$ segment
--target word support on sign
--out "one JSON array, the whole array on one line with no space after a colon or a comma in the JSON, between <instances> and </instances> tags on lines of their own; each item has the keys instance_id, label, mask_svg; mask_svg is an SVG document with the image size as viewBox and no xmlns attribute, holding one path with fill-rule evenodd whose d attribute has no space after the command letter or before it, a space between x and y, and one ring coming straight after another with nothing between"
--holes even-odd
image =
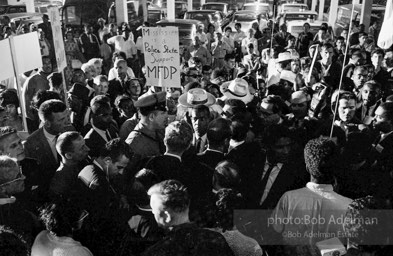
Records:
<instances>
[{"instance_id":1,"label":"word support on sign","mask_svg":"<svg viewBox=\"0 0 393 256\"><path fill-rule=\"evenodd\" d=\"M147 85L163 87L180 87L180 73L179 36L178 28L174 27L143 27L143 46L146 69L146 73Z\"/></svg>"}]
</instances>

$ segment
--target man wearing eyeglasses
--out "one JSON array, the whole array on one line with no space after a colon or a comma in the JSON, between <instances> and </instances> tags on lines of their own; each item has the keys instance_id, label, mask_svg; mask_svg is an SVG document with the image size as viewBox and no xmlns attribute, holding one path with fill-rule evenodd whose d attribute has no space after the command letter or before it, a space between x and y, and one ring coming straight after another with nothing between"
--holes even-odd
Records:
<instances>
[{"instance_id":1,"label":"man wearing eyeglasses","mask_svg":"<svg viewBox=\"0 0 393 256\"><path fill-rule=\"evenodd\" d=\"M32 216L28 213L24 204L19 202L14 196L24 191L24 181L26 177L21 172L16 159L4 155L0 157L0 225L5 225L11 228L29 242L32 242L32 240L36 234L33 231L35 227Z\"/></svg>"}]
</instances>

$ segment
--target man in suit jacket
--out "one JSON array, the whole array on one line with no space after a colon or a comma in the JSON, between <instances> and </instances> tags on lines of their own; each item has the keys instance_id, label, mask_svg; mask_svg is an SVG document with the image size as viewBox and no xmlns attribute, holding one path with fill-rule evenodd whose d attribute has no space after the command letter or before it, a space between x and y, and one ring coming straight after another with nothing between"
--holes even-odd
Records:
<instances>
[{"instance_id":1,"label":"man in suit jacket","mask_svg":"<svg viewBox=\"0 0 393 256\"><path fill-rule=\"evenodd\" d=\"M259 189L257 185L260 178L263 167L265 156L263 151L257 142L245 142L249 128L249 125L241 116L232 118L231 128L232 132L232 137L230 141L230 150L226 157L226 159L233 162L239 167L241 180L240 191L243 195L247 203L247 207L255 207L258 199L256 196Z\"/></svg>"},{"instance_id":2,"label":"man in suit jacket","mask_svg":"<svg viewBox=\"0 0 393 256\"><path fill-rule=\"evenodd\" d=\"M28 137L24 145L26 157L36 159L42 167L42 174L41 178L44 189L48 190L50 181L59 165L60 158L58 156L56 148L57 135L65 131L69 123L68 112L65 104L59 100L50 100L43 102L39 109L39 116L44 125Z\"/></svg>"},{"instance_id":3,"label":"man in suit jacket","mask_svg":"<svg viewBox=\"0 0 393 256\"><path fill-rule=\"evenodd\" d=\"M299 188L305 185L309 177L305 169L304 163L300 154L295 154L297 153L294 146L295 143L293 138L289 129L282 125L273 125L268 127L264 137L268 148L265 162L262 168L263 173L259 179L258 186L258 204L261 209L273 209L283 194L290 190Z\"/></svg>"},{"instance_id":4,"label":"man in suit jacket","mask_svg":"<svg viewBox=\"0 0 393 256\"><path fill-rule=\"evenodd\" d=\"M112 129L110 129L112 125L112 110L106 98L107 97L97 96L92 99L91 106L92 114L91 128L84 138L86 142L86 144L90 149L89 155L92 157L97 157L100 155L100 151L105 145L109 141L113 139L118 137L117 132Z\"/></svg>"},{"instance_id":5,"label":"man in suit jacket","mask_svg":"<svg viewBox=\"0 0 393 256\"><path fill-rule=\"evenodd\" d=\"M130 219L129 212L122 210L122 206L125 206L125 196L120 193L120 189L116 185L113 179L117 176L122 175L129 162L131 157L131 153L127 144L118 138L106 143L98 156L92 163L81 170L78 175L82 189L78 203L89 212L90 226L86 227L85 244L91 248L94 255L107 255L119 248L124 232L126 232L124 223Z\"/></svg>"},{"instance_id":6,"label":"man in suit jacket","mask_svg":"<svg viewBox=\"0 0 393 256\"><path fill-rule=\"evenodd\" d=\"M393 167L393 162L392 158L393 152L393 102L387 102L380 105L375 112L373 124L374 129L379 132L379 136L376 139L373 145L373 149L370 155L371 161L378 170L384 173L392 173Z\"/></svg>"},{"instance_id":7,"label":"man in suit jacket","mask_svg":"<svg viewBox=\"0 0 393 256\"><path fill-rule=\"evenodd\" d=\"M213 120L208 127L207 134L208 148L204 152L197 155L197 161L206 165L213 169L216 167L219 162L223 161L225 157L224 155L227 151L229 146L229 142L231 135L231 130L229 121L222 118Z\"/></svg>"}]
</instances>

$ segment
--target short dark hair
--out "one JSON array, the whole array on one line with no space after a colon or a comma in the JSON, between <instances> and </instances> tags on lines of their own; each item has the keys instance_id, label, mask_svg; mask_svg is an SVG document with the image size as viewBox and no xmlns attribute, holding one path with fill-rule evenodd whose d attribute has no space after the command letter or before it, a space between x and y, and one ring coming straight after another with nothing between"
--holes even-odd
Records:
<instances>
[{"instance_id":1,"label":"short dark hair","mask_svg":"<svg viewBox=\"0 0 393 256\"><path fill-rule=\"evenodd\" d=\"M245 140L247 136L248 131L250 127L249 123L244 119L246 118L239 116L235 116L237 117L233 117L232 120L230 127L231 127L232 136L232 140L234 140L238 142Z\"/></svg>"},{"instance_id":2,"label":"short dark hair","mask_svg":"<svg viewBox=\"0 0 393 256\"><path fill-rule=\"evenodd\" d=\"M357 57L358 58L363 59L364 57L361 51L359 50L357 50L351 53L351 58Z\"/></svg>"},{"instance_id":3,"label":"short dark hair","mask_svg":"<svg viewBox=\"0 0 393 256\"><path fill-rule=\"evenodd\" d=\"M45 90L39 90L34 96L31 103L31 107L37 110L39 109L42 103L48 100L54 99L59 100L61 100L60 96L57 92Z\"/></svg>"},{"instance_id":4,"label":"short dark hair","mask_svg":"<svg viewBox=\"0 0 393 256\"><path fill-rule=\"evenodd\" d=\"M379 106L382 108L386 111L386 115L388 120L392 122L392 126L393 124L393 102L386 102L384 103L383 103Z\"/></svg>"},{"instance_id":5,"label":"short dark hair","mask_svg":"<svg viewBox=\"0 0 393 256\"><path fill-rule=\"evenodd\" d=\"M5 89L0 95L0 102L2 107L6 107L6 105L11 104L15 105L16 108L18 108L20 104L19 101L18 95L15 89Z\"/></svg>"},{"instance_id":6,"label":"short dark hair","mask_svg":"<svg viewBox=\"0 0 393 256\"><path fill-rule=\"evenodd\" d=\"M355 100L356 102L356 95L354 93L346 91L341 92L339 93L337 98L338 100L339 101L343 99L348 100L348 101L351 100Z\"/></svg>"},{"instance_id":7,"label":"short dark hair","mask_svg":"<svg viewBox=\"0 0 393 256\"><path fill-rule=\"evenodd\" d=\"M126 56L125 52L119 51L117 51L113 53L112 58L112 62L115 62L115 60L117 57L121 57L125 60L127 59Z\"/></svg>"},{"instance_id":8,"label":"short dark hair","mask_svg":"<svg viewBox=\"0 0 393 256\"><path fill-rule=\"evenodd\" d=\"M240 171L239 167L234 163L230 161L226 160L219 162L215 168L213 175L213 182L223 188L232 188L237 189L241 182Z\"/></svg>"},{"instance_id":9,"label":"short dark hair","mask_svg":"<svg viewBox=\"0 0 393 256\"><path fill-rule=\"evenodd\" d=\"M237 56L233 53L227 53L224 58L225 61L227 61L231 59L235 59L236 57Z\"/></svg>"},{"instance_id":10,"label":"short dark hair","mask_svg":"<svg viewBox=\"0 0 393 256\"><path fill-rule=\"evenodd\" d=\"M275 145L274 144L280 139L283 138L288 138L293 139L293 136L291 131L285 126L281 124L274 124L267 127L264 133L263 140L266 145L270 147Z\"/></svg>"},{"instance_id":11,"label":"short dark hair","mask_svg":"<svg viewBox=\"0 0 393 256\"><path fill-rule=\"evenodd\" d=\"M52 114L55 113L64 112L67 108L65 104L60 100L59 100L51 99L53 100L49 100L42 103L39 109L39 115L45 120L51 121L54 119L53 118Z\"/></svg>"},{"instance_id":12,"label":"short dark hair","mask_svg":"<svg viewBox=\"0 0 393 256\"><path fill-rule=\"evenodd\" d=\"M165 208L169 208L175 212L180 213L185 212L189 207L190 203L190 199L187 187L178 181L174 180L166 180L152 186L148 191L148 195L152 195L155 194L159 195L162 200L163 204Z\"/></svg>"},{"instance_id":13,"label":"short dark hair","mask_svg":"<svg viewBox=\"0 0 393 256\"><path fill-rule=\"evenodd\" d=\"M382 87L382 85L378 82L374 80L370 80L366 82L365 82L363 86L363 87L367 85L372 87L376 87L377 89L381 89Z\"/></svg>"},{"instance_id":14,"label":"short dark hair","mask_svg":"<svg viewBox=\"0 0 393 256\"><path fill-rule=\"evenodd\" d=\"M210 116L210 111L209 107L208 107L205 105L198 105L192 108L192 110L194 110L199 113L201 112L206 113L209 118Z\"/></svg>"},{"instance_id":15,"label":"short dark hair","mask_svg":"<svg viewBox=\"0 0 393 256\"><path fill-rule=\"evenodd\" d=\"M188 149L191 144L193 136L193 133L192 128L186 121L182 120L183 121L175 121L169 124L165 129L165 136L164 141L168 149L172 150L176 152L183 152Z\"/></svg>"},{"instance_id":16,"label":"short dark hair","mask_svg":"<svg viewBox=\"0 0 393 256\"><path fill-rule=\"evenodd\" d=\"M90 105L92 112L94 115L98 115L102 113L104 110L111 109L110 101L109 97L108 97L104 95L97 95L91 100Z\"/></svg>"},{"instance_id":17,"label":"short dark hair","mask_svg":"<svg viewBox=\"0 0 393 256\"><path fill-rule=\"evenodd\" d=\"M126 95L120 95L118 96L117 96L114 103L116 108L118 109L122 109L122 105L128 101L131 101L132 103L132 99L128 96ZM136 108L135 109L136 111Z\"/></svg>"},{"instance_id":18,"label":"short dark hair","mask_svg":"<svg viewBox=\"0 0 393 256\"><path fill-rule=\"evenodd\" d=\"M72 233L73 227L76 227L77 223L81 216L82 212L80 208L76 206L77 204L63 200L58 201L45 206L40 209L40 218L44 224L47 230L56 235L57 237L66 236Z\"/></svg>"},{"instance_id":19,"label":"short dark hair","mask_svg":"<svg viewBox=\"0 0 393 256\"><path fill-rule=\"evenodd\" d=\"M321 50L323 48L328 49L333 48L333 45L330 43L324 43L323 45L322 43Z\"/></svg>"},{"instance_id":20,"label":"short dark hair","mask_svg":"<svg viewBox=\"0 0 393 256\"><path fill-rule=\"evenodd\" d=\"M334 142L330 139L321 137L322 138L313 139L308 142L305 147L304 152L304 156L307 170L311 176L320 180L326 180L332 176L334 171L334 167L337 162L338 158L338 151L336 146Z\"/></svg>"},{"instance_id":21,"label":"short dark hair","mask_svg":"<svg viewBox=\"0 0 393 256\"><path fill-rule=\"evenodd\" d=\"M375 54L381 54L383 58L385 54L384 50L381 49L381 48L377 48L375 49L371 52L371 56L373 56Z\"/></svg>"},{"instance_id":22,"label":"short dark hair","mask_svg":"<svg viewBox=\"0 0 393 256\"><path fill-rule=\"evenodd\" d=\"M100 150L100 157L104 158L106 157L110 157L112 161L116 161L123 155L128 158L131 159L132 155L132 153L129 147L124 141L119 138L116 138L106 143L104 147Z\"/></svg>"},{"instance_id":23,"label":"short dark hair","mask_svg":"<svg viewBox=\"0 0 393 256\"><path fill-rule=\"evenodd\" d=\"M56 145L56 149L59 154L63 157L65 157L65 154L68 153L73 152L74 150L73 142L81 137L81 136L78 132L74 131L68 131L70 132L65 132L60 135L57 140Z\"/></svg>"},{"instance_id":24,"label":"short dark hair","mask_svg":"<svg viewBox=\"0 0 393 256\"><path fill-rule=\"evenodd\" d=\"M229 121L223 118L218 118L210 122L207 131L207 138L209 145L214 146L212 147L220 146L224 144L225 140L231 138L231 134L232 134L231 130L230 123Z\"/></svg>"},{"instance_id":25,"label":"short dark hair","mask_svg":"<svg viewBox=\"0 0 393 256\"><path fill-rule=\"evenodd\" d=\"M336 41L340 40L344 40L346 39L342 36L338 36L336 40Z\"/></svg>"}]
</instances>

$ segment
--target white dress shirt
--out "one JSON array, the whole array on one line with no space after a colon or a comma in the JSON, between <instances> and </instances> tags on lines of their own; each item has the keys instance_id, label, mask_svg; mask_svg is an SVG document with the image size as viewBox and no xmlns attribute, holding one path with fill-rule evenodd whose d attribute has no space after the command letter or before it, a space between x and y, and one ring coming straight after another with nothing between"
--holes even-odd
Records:
<instances>
[{"instance_id":1,"label":"white dress shirt","mask_svg":"<svg viewBox=\"0 0 393 256\"><path fill-rule=\"evenodd\" d=\"M56 160L57 161L58 161L58 157L56 147L56 142L57 140L56 135L53 135L47 132L45 128L43 128L43 131L45 136L47 140L49 145L50 145L52 152Z\"/></svg>"}]
</instances>

